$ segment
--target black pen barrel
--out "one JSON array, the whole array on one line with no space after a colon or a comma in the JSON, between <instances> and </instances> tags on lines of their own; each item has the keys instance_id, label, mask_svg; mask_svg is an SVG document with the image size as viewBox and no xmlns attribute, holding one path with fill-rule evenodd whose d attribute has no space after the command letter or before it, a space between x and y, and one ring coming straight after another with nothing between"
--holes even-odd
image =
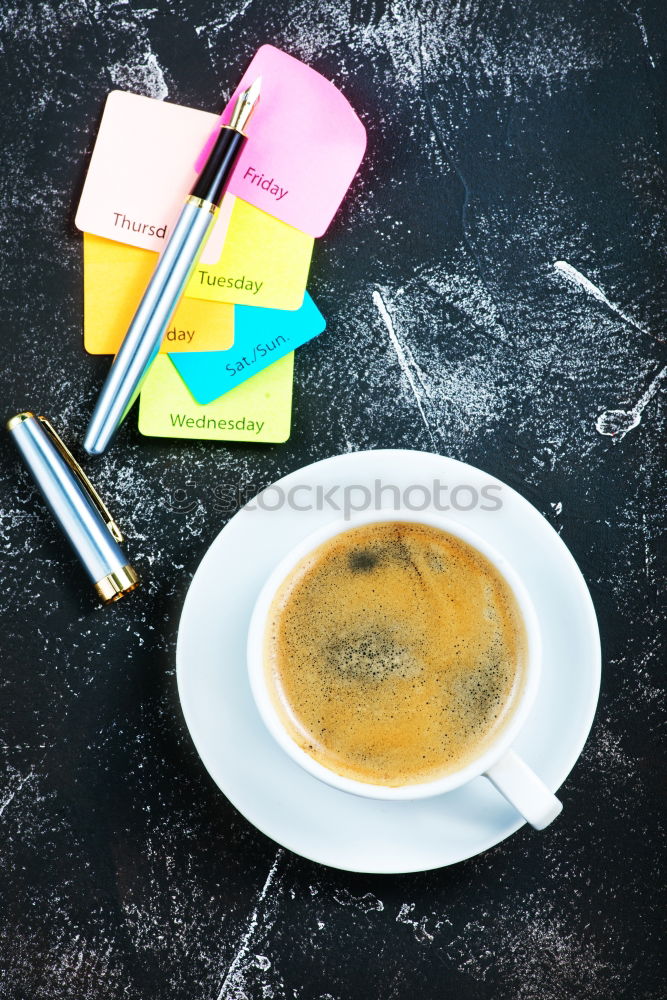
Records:
<instances>
[{"instance_id":1,"label":"black pen barrel","mask_svg":"<svg viewBox=\"0 0 667 1000\"><path fill-rule=\"evenodd\" d=\"M241 132L228 126L222 126L207 160L190 193L192 196L215 205L220 205L230 175L246 140L246 136Z\"/></svg>"}]
</instances>

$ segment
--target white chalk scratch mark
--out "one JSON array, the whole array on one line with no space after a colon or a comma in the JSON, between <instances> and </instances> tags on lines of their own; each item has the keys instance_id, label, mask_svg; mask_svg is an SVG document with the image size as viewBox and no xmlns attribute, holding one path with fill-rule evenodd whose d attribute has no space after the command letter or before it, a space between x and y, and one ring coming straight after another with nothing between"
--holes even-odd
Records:
<instances>
[{"instance_id":1,"label":"white chalk scratch mark","mask_svg":"<svg viewBox=\"0 0 667 1000\"><path fill-rule=\"evenodd\" d=\"M400 368L408 382L416 401L420 414L434 446L435 443L432 430L424 410L422 393L416 383L412 370L413 368L423 390L428 394L422 373L408 349L402 346L395 331L394 325L383 298L379 290L375 289L372 293L372 299L386 327L390 341L396 353Z\"/></svg>"},{"instance_id":2,"label":"white chalk scratch mark","mask_svg":"<svg viewBox=\"0 0 667 1000\"><path fill-rule=\"evenodd\" d=\"M150 49L135 61L127 63L117 63L110 66L109 71L112 81L116 86L129 89L159 100L164 100L169 94L163 71L154 52Z\"/></svg>"},{"instance_id":3,"label":"white chalk scratch mark","mask_svg":"<svg viewBox=\"0 0 667 1000\"><path fill-rule=\"evenodd\" d=\"M653 585L652 567L653 559L650 547L651 537L651 532L648 524L646 512L643 512L642 517L643 530L642 532L644 544L644 555L645 573L648 584Z\"/></svg>"},{"instance_id":4,"label":"white chalk scratch mark","mask_svg":"<svg viewBox=\"0 0 667 1000\"><path fill-rule=\"evenodd\" d=\"M651 53L648 41L648 37L644 23L638 11L634 11L634 18L638 26L642 39L642 41L646 50L649 61L653 69L655 69L656 65Z\"/></svg>"},{"instance_id":5,"label":"white chalk scratch mark","mask_svg":"<svg viewBox=\"0 0 667 1000\"><path fill-rule=\"evenodd\" d=\"M355 896L348 890L343 888L334 891L333 898L340 906L348 906L359 910L367 915L374 911L382 912L384 909L384 903L377 897L373 894L369 892L361 896Z\"/></svg>"},{"instance_id":6,"label":"white chalk scratch mark","mask_svg":"<svg viewBox=\"0 0 667 1000\"><path fill-rule=\"evenodd\" d=\"M242 16L251 5L254 0L245 0L238 8L230 13L227 17L219 19L210 23L195 27L195 32L198 36L203 35L210 39L211 35L219 33L222 29L227 27L240 16Z\"/></svg>"},{"instance_id":7,"label":"white chalk scratch mark","mask_svg":"<svg viewBox=\"0 0 667 1000\"><path fill-rule=\"evenodd\" d=\"M279 864L284 854L284 850L278 849L264 884L259 894L251 915L236 952L230 964L217 996L217 1000L231 1000L240 995L241 987L240 978L242 974L242 964L249 953L258 924L261 905L264 901L275 878ZM230 993L229 990L234 990L234 994Z\"/></svg>"},{"instance_id":8,"label":"white chalk scratch mark","mask_svg":"<svg viewBox=\"0 0 667 1000\"><path fill-rule=\"evenodd\" d=\"M31 770L26 776L19 780L15 787L8 792L0 804L0 817L3 815L6 809L20 792L21 792L26 783L34 777L34 770Z\"/></svg>"},{"instance_id":9,"label":"white chalk scratch mark","mask_svg":"<svg viewBox=\"0 0 667 1000\"><path fill-rule=\"evenodd\" d=\"M434 935L427 930L426 925L428 917L424 916L418 921L412 918L411 915L415 908L415 903L405 903L401 905L399 912L396 917L396 922L405 924L412 927L415 938L419 943L423 944L434 941Z\"/></svg>"},{"instance_id":10,"label":"white chalk scratch mark","mask_svg":"<svg viewBox=\"0 0 667 1000\"><path fill-rule=\"evenodd\" d=\"M659 383L667 372L667 366L664 366L658 373L635 405L630 410L620 409L606 410L597 417L595 425L597 430L601 435L610 436L618 440L622 439L628 432L636 427L641 421L643 412L647 404L656 393Z\"/></svg>"},{"instance_id":11,"label":"white chalk scratch mark","mask_svg":"<svg viewBox=\"0 0 667 1000\"><path fill-rule=\"evenodd\" d=\"M553 266L558 271L568 280L580 287L594 298L604 304L624 321L639 331L650 335L650 331L644 327L623 311L620 307L609 300L602 290L566 261L556 261Z\"/></svg>"}]
</instances>

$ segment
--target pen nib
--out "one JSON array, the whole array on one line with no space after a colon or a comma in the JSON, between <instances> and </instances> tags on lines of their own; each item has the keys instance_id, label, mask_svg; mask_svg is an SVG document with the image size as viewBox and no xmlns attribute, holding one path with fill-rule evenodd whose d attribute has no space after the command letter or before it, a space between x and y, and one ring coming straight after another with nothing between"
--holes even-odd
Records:
<instances>
[{"instance_id":1,"label":"pen nib","mask_svg":"<svg viewBox=\"0 0 667 1000\"><path fill-rule=\"evenodd\" d=\"M261 76L255 79L251 85L238 96L232 115L230 122L230 126L239 131L244 131L248 124L255 108L259 102L261 85Z\"/></svg>"}]
</instances>

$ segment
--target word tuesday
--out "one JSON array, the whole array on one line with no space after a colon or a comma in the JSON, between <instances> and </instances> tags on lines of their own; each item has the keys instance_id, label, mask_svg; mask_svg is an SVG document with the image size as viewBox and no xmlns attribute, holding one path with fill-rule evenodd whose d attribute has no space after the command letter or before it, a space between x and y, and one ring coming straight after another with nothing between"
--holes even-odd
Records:
<instances>
[{"instance_id":1,"label":"word tuesday","mask_svg":"<svg viewBox=\"0 0 667 1000\"><path fill-rule=\"evenodd\" d=\"M276 183L274 177L266 178L263 173L259 173L252 167L248 167L243 175L243 179L249 179L249 184L255 184L259 187L275 197L277 201L281 200L284 196L288 194L288 190L281 187Z\"/></svg>"},{"instance_id":2,"label":"word tuesday","mask_svg":"<svg viewBox=\"0 0 667 1000\"><path fill-rule=\"evenodd\" d=\"M197 272L200 276L200 284L205 284L212 286L224 287L250 291L255 295L259 292L264 283L263 281L258 282L244 276L238 278L213 275L206 271L201 269Z\"/></svg>"}]
</instances>

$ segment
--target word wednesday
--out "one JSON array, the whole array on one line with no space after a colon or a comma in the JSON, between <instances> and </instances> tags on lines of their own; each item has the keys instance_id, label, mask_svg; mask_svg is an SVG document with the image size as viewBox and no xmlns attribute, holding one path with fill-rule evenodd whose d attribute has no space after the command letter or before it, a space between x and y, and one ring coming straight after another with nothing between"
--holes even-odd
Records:
<instances>
[{"instance_id":1,"label":"word wednesday","mask_svg":"<svg viewBox=\"0 0 667 1000\"><path fill-rule=\"evenodd\" d=\"M200 284L205 285L232 288L241 290L250 291L254 296L258 293L265 282L258 282L244 276L238 278L232 277L218 276L200 268L197 273L200 275Z\"/></svg>"},{"instance_id":2,"label":"word wednesday","mask_svg":"<svg viewBox=\"0 0 667 1000\"><path fill-rule=\"evenodd\" d=\"M253 431L257 434L261 433L265 421L255 421L245 417L237 419L217 419L210 417L202 416L195 418L182 413L176 413L170 412L171 427L181 427L207 429L218 429L223 430L230 429Z\"/></svg>"},{"instance_id":3,"label":"word wednesday","mask_svg":"<svg viewBox=\"0 0 667 1000\"><path fill-rule=\"evenodd\" d=\"M252 166L247 168L242 179L249 179L249 184L255 184L259 187L275 197L278 201L288 194L288 190L281 187L276 183L274 177L266 178L263 173L258 173Z\"/></svg>"},{"instance_id":4,"label":"word wednesday","mask_svg":"<svg viewBox=\"0 0 667 1000\"><path fill-rule=\"evenodd\" d=\"M159 226L151 225L147 223L136 222L127 217L123 212L114 212L114 226L135 232L157 237L161 239L165 239L167 227L166 224Z\"/></svg>"}]
</instances>

